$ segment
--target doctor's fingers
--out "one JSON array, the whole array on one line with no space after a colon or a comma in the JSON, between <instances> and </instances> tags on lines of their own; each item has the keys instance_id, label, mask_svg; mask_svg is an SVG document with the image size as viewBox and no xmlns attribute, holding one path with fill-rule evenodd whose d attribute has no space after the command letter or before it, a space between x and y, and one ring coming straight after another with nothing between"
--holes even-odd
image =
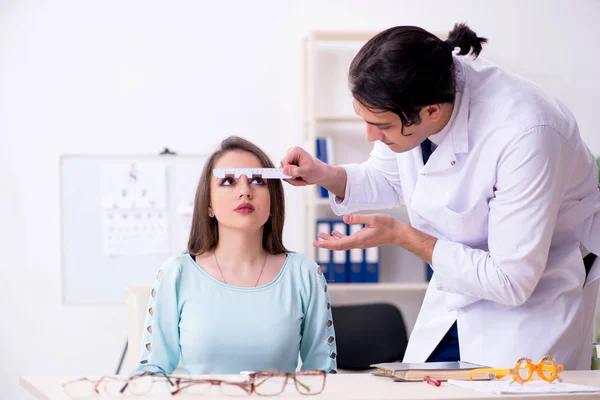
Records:
<instances>
[{"instance_id":1,"label":"doctor's fingers","mask_svg":"<svg viewBox=\"0 0 600 400\"><path fill-rule=\"evenodd\" d=\"M367 226L373 225L380 219L379 214L367 214L363 215L359 214L347 214L343 216L343 221L347 224L356 224L369 225Z\"/></svg>"},{"instance_id":2,"label":"doctor's fingers","mask_svg":"<svg viewBox=\"0 0 600 400\"><path fill-rule=\"evenodd\" d=\"M344 236L340 238L334 237L322 233L318 236L324 240L314 241L312 246L320 248L325 248L331 250L345 250L359 248L363 248L359 245L359 241L355 237L349 236Z\"/></svg>"},{"instance_id":3,"label":"doctor's fingers","mask_svg":"<svg viewBox=\"0 0 600 400\"><path fill-rule=\"evenodd\" d=\"M301 178L293 178L291 179L285 179L284 181L294 186L307 186L308 184L309 183L305 180Z\"/></svg>"},{"instance_id":4,"label":"doctor's fingers","mask_svg":"<svg viewBox=\"0 0 600 400\"><path fill-rule=\"evenodd\" d=\"M339 239L340 238L342 238L348 236L338 231L334 230L332 233L332 237L333 236Z\"/></svg>"},{"instance_id":5,"label":"doctor's fingers","mask_svg":"<svg viewBox=\"0 0 600 400\"><path fill-rule=\"evenodd\" d=\"M324 232L319 232L318 235L319 238L325 240L331 240L340 239L346 237L346 235L336 230L335 230L333 231L332 231L331 235Z\"/></svg>"},{"instance_id":6,"label":"doctor's fingers","mask_svg":"<svg viewBox=\"0 0 600 400\"><path fill-rule=\"evenodd\" d=\"M295 178L299 178L304 177L311 174L312 172L312 165L309 166L305 165L295 166L297 165L288 165L283 167L283 170L284 174L291 176Z\"/></svg>"},{"instance_id":7,"label":"doctor's fingers","mask_svg":"<svg viewBox=\"0 0 600 400\"><path fill-rule=\"evenodd\" d=\"M283 168L289 165L295 165L297 166L305 164L308 161L312 159L312 156L301 147L296 146L289 149L287 153L280 162L280 166Z\"/></svg>"}]
</instances>

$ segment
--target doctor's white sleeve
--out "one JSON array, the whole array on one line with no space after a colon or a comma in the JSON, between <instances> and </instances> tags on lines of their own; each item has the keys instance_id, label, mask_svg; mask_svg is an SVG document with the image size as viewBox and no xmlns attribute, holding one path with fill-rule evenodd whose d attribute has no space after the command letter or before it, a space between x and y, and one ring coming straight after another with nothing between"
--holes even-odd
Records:
<instances>
[{"instance_id":1,"label":"doctor's white sleeve","mask_svg":"<svg viewBox=\"0 0 600 400\"><path fill-rule=\"evenodd\" d=\"M462 244L445 240L438 240L433 250L432 265L438 290L479 299L484 299L511 306L521 305L530 297L544 272L558 213L567 184L570 169L568 160L572 151L561 134L545 125L533 128L508 147L498 163L495 195L489 202L488 239L488 251L471 248Z\"/></svg>"},{"instance_id":2,"label":"doctor's white sleeve","mask_svg":"<svg viewBox=\"0 0 600 400\"><path fill-rule=\"evenodd\" d=\"M347 179L344 199L340 199L331 193L329 195L330 204L333 211L337 216L362 210L385 209L397 207L403 204L402 190L398 170L397 156L384 143L376 141L367 161L361 164L347 164L342 166L346 171Z\"/></svg>"}]
</instances>

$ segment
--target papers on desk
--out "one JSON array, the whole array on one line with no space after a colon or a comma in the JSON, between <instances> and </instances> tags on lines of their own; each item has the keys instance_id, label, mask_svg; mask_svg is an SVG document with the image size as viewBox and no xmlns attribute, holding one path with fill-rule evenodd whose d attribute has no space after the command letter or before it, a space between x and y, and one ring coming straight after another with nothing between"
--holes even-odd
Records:
<instances>
[{"instance_id":1,"label":"papers on desk","mask_svg":"<svg viewBox=\"0 0 600 400\"><path fill-rule=\"evenodd\" d=\"M543 381L530 381L523 384L513 383L509 380L483 381L474 381L448 380L449 383L463 388L472 389L480 392L500 394L529 394L560 393L573 393L596 392L600 393L600 387L587 386L561 382L550 383Z\"/></svg>"}]
</instances>

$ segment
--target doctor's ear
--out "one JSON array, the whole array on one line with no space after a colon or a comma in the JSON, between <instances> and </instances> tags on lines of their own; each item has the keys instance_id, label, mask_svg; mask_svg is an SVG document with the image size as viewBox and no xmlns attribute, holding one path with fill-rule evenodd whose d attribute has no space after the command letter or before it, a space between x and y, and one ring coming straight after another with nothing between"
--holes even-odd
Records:
<instances>
[{"instance_id":1,"label":"doctor's ear","mask_svg":"<svg viewBox=\"0 0 600 400\"><path fill-rule=\"evenodd\" d=\"M432 122L436 122L441 118L443 109L441 105L442 104L432 104L434 105L430 105L423 107L422 114L423 112L423 117L427 119Z\"/></svg>"}]
</instances>

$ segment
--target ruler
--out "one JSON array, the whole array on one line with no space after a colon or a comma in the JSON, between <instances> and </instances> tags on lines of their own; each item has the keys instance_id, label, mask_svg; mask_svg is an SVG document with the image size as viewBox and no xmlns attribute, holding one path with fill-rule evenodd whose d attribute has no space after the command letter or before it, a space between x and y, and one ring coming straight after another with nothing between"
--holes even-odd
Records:
<instances>
[{"instance_id":1,"label":"ruler","mask_svg":"<svg viewBox=\"0 0 600 400\"><path fill-rule=\"evenodd\" d=\"M254 177L259 177L265 179L289 179L293 177L284 174L282 168L216 168L213 170L213 174L215 177L222 178L229 177L238 178L243 175L249 178Z\"/></svg>"}]
</instances>

